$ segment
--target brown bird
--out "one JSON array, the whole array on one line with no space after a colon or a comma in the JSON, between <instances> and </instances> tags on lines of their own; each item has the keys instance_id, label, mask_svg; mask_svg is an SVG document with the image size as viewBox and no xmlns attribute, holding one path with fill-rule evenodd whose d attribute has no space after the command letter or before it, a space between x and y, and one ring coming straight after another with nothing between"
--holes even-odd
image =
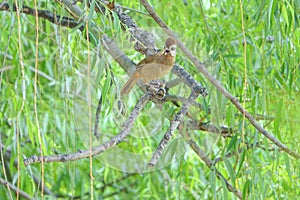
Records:
<instances>
[{"instance_id":1,"label":"brown bird","mask_svg":"<svg viewBox=\"0 0 300 200\"><path fill-rule=\"evenodd\" d=\"M126 82L121 91L121 96L122 96L129 93L132 88L136 83L138 80L142 80L145 84L151 80L160 79L158 78L162 77L168 73L172 68L174 64L176 55L176 43L175 39L169 37L165 42L165 46L163 51L155 54L144 59L138 63L136 69L134 73L128 81Z\"/></svg>"}]
</instances>

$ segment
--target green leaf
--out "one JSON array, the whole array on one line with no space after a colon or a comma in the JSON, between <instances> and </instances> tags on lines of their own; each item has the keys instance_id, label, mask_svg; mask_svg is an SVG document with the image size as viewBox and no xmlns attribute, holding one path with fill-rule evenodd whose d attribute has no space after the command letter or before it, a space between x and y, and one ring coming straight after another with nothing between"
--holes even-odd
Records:
<instances>
[{"instance_id":1,"label":"green leaf","mask_svg":"<svg viewBox=\"0 0 300 200\"><path fill-rule=\"evenodd\" d=\"M235 184L236 177L232 166L229 160L225 157L224 158L224 162L227 169L227 171L229 174L231 181L231 183Z\"/></svg>"},{"instance_id":2,"label":"green leaf","mask_svg":"<svg viewBox=\"0 0 300 200\"><path fill-rule=\"evenodd\" d=\"M246 156L247 149L243 148L242 152L241 153L239 158L240 158L238 162L237 175L238 175L243 165L245 158L245 154Z\"/></svg>"},{"instance_id":3,"label":"green leaf","mask_svg":"<svg viewBox=\"0 0 300 200\"><path fill-rule=\"evenodd\" d=\"M250 190L251 189L249 189L251 184L251 180L249 179L247 179L244 185L242 195L243 198L241 199L248 199L247 196L248 198L248 194Z\"/></svg>"},{"instance_id":4,"label":"green leaf","mask_svg":"<svg viewBox=\"0 0 300 200\"><path fill-rule=\"evenodd\" d=\"M226 200L228 199L228 190L226 182L222 179L219 181L221 181L223 190L223 198L221 199Z\"/></svg>"},{"instance_id":5,"label":"green leaf","mask_svg":"<svg viewBox=\"0 0 300 200\"><path fill-rule=\"evenodd\" d=\"M103 88L102 89L102 102L106 102L106 98L109 90L110 89L111 81L110 69L108 67L107 70L106 77Z\"/></svg>"},{"instance_id":6,"label":"green leaf","mask_svg":"<svg viewBox=\"0 0 300 200\"><path fill-rule=\"evenodd\" d=\"M226 153L228 153L230 150L236 146L237 139L237 135L234 135L231 139L226 149Z\"/></svg>"},{"instance_id":7,"label":"green leaf","mask_svg":"<svg viewBox=\"0 0 300 200\"><path fill-rule=\"evenodd\" d=\"M286 153L284 155L284 159L286 167L285 167L287 172L291 182L292 180L292 174L290 162L290 159Z\"/></svg>"}]
</instances>

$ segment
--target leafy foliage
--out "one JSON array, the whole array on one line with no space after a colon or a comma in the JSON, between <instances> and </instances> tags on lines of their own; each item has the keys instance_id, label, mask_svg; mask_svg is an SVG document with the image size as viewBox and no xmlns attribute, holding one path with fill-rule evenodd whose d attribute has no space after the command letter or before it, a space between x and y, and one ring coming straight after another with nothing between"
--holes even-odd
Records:
<instances>
[{"instance_id":1,"label":"leafy foliage","mask_svg":"<svg viewBox=\"0 0 300 200\"><path fill-rule=\"evenodd\" d=\"M85 199L91 198L138 199L144 198L159 199L232 199L234 195L228 191L224 182L218 180L214 171L208 168L187 145L183 136L176 134L164 158L169 164L160 170L138 173L144 169L130 169L142 157L133 157L126 165L126 159L114 166L116 160L121 159L123 151L136 155L144 155L140 161L147 162L167 129L170 121L178 109L168 102L160 109L153 104L148 104L134 126L130 137L118 146L118 151L97 156L91 163L88 158L73 162L36 164L25 167L23 163L23 156L38 154L48 155L68 153L83 149L87 149L109 139L118 133L126 117L118 111L119 89L128 77L122 69L102 47L100 41L98 47L87 43L85 33L54 25L39 18L37 27L34 16L21 14L19 20L15 12L3 10L0 14L1 21L0 48L0 123L2 168L0 176L34 197L38 197L42 195L32 176L42 180L52 193L62 198L73 197ZM195 55L205 62L208 70L235 96L244 104L247 110L259 119L263 126L282 142L299 153L300 118L300 98L299 94L300 78L300 30L299 26L300 6L298 1L276 1L267 0L243 1L242 14L239 1L193 1L176 0L172 1L151 1L156 11L178 35ZM300 163L278 149L249 124L230 102L215 89L179 51L176 61L181 65L198 81L209 89L209 96L205 99L200 98L196 101L204 106L204 111L192 107L189 112L198 120L204 120L218 127L225 125L235 130L233 137L227 138L198 130L190 131L191 136L207 153L211 159L222 158L215 166L228 180L231 184L241 191L245 199L291 199L300 195ZM133 50L133 44L128 41L129 32L123 31L117 16L106 11L103 15L91 11L88 18L100 27L102 32L115 39L119 46L135 63L144 58ZM157 46L161 47L166 36L163 32L147 14L141 4L136 1L123 0L119 2L139 26L154 33L157 40ZM90 141L97 101L101 93L103 98L102 110L100 116L99 130L102 137L100 141ZM65 9L57 4L42 0L37 6L67 16ZM133 95L123 101L129 113L142 93L137 88ZM170 90L172 94L188 95L190 90L181 84ZM17 196L6 187L0 187L0 196L9 199ZM246 54L245 60L242 28L242 16L245 24ZM165 79L170 80L176 77L170 73ZM38 30L38 50L36 46L36 30ZM228 158L224 155L233 152L236 155ZM90 173L95 177L91 182ZM50 194L44 194L52 198L56 198ZM83 8L84 3L77 3ZM33 2L27 5L34 7ZM119 166L125 166L122 171Z\"/></svg>"}]
</instances>

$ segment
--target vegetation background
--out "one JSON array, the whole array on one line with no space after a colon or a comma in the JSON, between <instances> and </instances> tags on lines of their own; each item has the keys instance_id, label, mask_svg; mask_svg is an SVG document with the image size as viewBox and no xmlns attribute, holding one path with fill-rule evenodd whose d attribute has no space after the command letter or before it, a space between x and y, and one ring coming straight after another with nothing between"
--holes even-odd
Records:
<instances>
[{"instance_id":1,"label":"vegetation background","mask_svg":"<svg viewBox=\"0 0 300 200\"><path fill-rule=\"evenodd\" d=\"M89 148L89 141L98 98L102 94L103 99L99 129L103 141L107 140L118 133L127 116L120 115L117 105L119 89L129 77L124 71L100 46L89 46L83 33L76 28L72 29L55 25L40 18L37 24L35 17L10 11L1 11L0 15L1 21L0 48L0 105L1 179L0 196L5 199L13 199L21 197L4 184L8 182L14 185L34 199L46 198L95 199L229 199L236 198L216 176L188 146L183 137L176 133L170 151L175 154L163 168L151 171L134 169L126 160L121 163L126 168L120 168L120 156L112 153L102 157L97 155L92 161L88 158L71 162L34 164L26 167L23 163L23 158L36 154L48 155L68 153ZM253 0L238 1L218 0L195 1L185 0L149 1L159 15L199 59L205 61L207 68L229 92L243 102L247 110L255 116L266 129L287 146L299 153L300 133L300 27L300 2L295 0ZM217 162L215 168L221 172L233 186L241 191L244 199L294 199L300 196L300 161L284 153L252 127L226 98L219 93L200 73L179 50L177 60L195 79L208 88L209 94L206 98L198 97L197 102L203 105L204 109L190 108L190 112L198 119L218 127L224 126L234 129L232 137L224 138L219 135L198 130L189 131L193 139L207 154L211 159L221 158L222 162ZM149 160L178 108L170 103L164 104L161 109L150 102L137 120L128 139L119 145L121 150L141 155L145 154L145 161ZM129 33L123 31L120 22L114 13L104 15L86 10L90 19L99 26L103 32L115 40L123 51L136 63L144 57L133 49L133 44L128 39ZM153 33L160 49L167 36L148 14L139 1L121 0L117 1L138 26ZM38 9L45 9L66 16L70 16L63 6L54 1L45 0L37 1ZM132 95L123 100L129 113L143 92L136 88ZM170 90L170 93L188 97L189 89L181 84ZM91 88L91 107L84 105L87 87ZM18 1L19 4L34 7L34 1ZM244 53L242 19L246 38L246 58ZM169 80L176 78L171 72L165 79ZM225 155L233 152L235 155L226 159ZM100 142L93 139L92 145L96 145ZM84 9L84 3L77 3ZM38 39L38 52L35 46ZM44 191L39 190L44 185Z\"/></svg>"}]
</instances>

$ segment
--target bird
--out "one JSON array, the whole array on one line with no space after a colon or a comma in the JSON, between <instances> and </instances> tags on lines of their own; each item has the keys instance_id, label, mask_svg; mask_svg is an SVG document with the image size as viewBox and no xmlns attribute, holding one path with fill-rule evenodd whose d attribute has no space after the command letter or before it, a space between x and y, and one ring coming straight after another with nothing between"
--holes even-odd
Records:
<instances>
[{"instance_id":1,"label":"bird","mask_svg":"<svg viewBox=\"0 0 300 200\"><path fill-rule=\"evenodd\" d=\"M138 80L142 80L144 83L148 83L149 81L158 79L166 75L172 68L175 62L176 52L176 48L177 44L175 39L170 37L168 37L165 42L164 50L158 53L157 53L145 58L137 64L136 70L130 78L121 89L121 96L128 94L133 87L137 82Z\"/></svg>"}]
</instances>

